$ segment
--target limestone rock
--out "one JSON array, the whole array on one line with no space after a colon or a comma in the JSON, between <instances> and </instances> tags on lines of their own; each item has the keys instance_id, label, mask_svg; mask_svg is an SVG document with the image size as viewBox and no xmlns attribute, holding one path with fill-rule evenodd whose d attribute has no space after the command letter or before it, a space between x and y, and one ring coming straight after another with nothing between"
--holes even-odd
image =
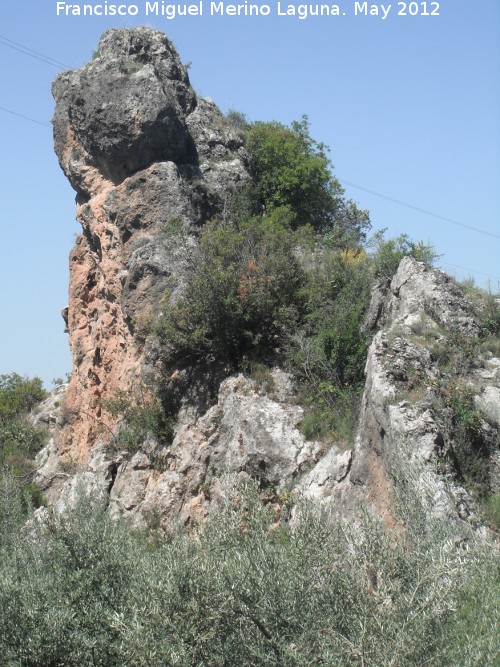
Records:
<instances>
[{"instance_id":1,"label":"limestone rock","mask_svg":"<svg viewBox=\"0 0 500 667\"><path fill-rule=\"evenodd\" d=\"M471 305L451 278L439 270L427 271L422 263L417 262L409 257L404 257L391 283L390 290L390 296L386 301L382 310L384 319L393 325L397 324L410 329L424 315L428 316L436 325L471 336L477 336L479 332L479 327L474 317Z\"/></svg>"},{"instance_id":2,"label":"limestone rock","mask_svg":"<svg viewBox=\"0 0 500 667\"><path fill-rule=\"evenodd\" d=\"M320 459L318 463L305 476L299 486L299 490L305 497L310 498L322 499L331 495L338 489L338 485L348 476L352 462L352 452L349 450L341 451L338 446L332 445L326 455Z\"/></svg>"},{"instance_id":3,"label":"limestone rock","mask_svg":"<svg viewBox=\"0 0 500 667\"><path fill-rule=\"evenodd\" d=\"M197 97L190 85L187 73L169 40L162 33L144 27L127 30L110 30L103 35L94 59L81 69L60 74L53 86L56 108L53 120L55 147L62 168L77 193L77 216L83 230L70 256L69 304L65 315L73 357L73 374L66 398L66 422L59 437L59 447L81 463L88 460L90 449L100 436L99 428L113 429L113 418L102 410L103 401L138 384L145 373L151 373L152 366L144 357L154 346L147 338L147 330L158 316L166 289L174 300L185 282L186 272L196 259L198 229L206 220L224 210L232 193L250 181L241 136L225 119L213 102Z\"/></svg>"},{"instance_id":4,"label":"limestone rock","mask_svg":"<svg viewBox=\"0 0 500 667\"><path fill-rule=\"evenodd\" d=\"M446 349L449 335L460 335L464 340L477 338L480 330L471 305L450 278L438 270L426 270L423 265L410 258L404 258L382 300L381 291L375 289L368 319L371 328L376 323L380 329L375 335L369 350L366 366L366 382L350 477L353 490L358 487L357 495L370 502L389 523L393 520L391 506L394 501L394 479L405 480L405 484L413 486L430 520L433 516L455 521L461 519L476 520L474 501L464 488L459 484L451 461L444 465L447 453L452 445L445 427L447 416L441 414L434 387L450 381L434 358L433 345ZM481 396L481 376L472 374L467 379L470 389L477 392L476 404L493 418L496 408L497 388L486 388ZM491 466L495 458L494 451L500 446L497 435L493 435L491 445ZM490 484L494 487L492 474Z\"/></svg>"},{"instance_id":5,"label":"limestone rock","mask_svg":"<svg viewBox=\"0 0 500 667\"><path fill-rule=\"evenodd\" d=\"M118 183L128 176L158 160L179 163L195 163L196 151L186 126L185 116L195 107L195 95L190 86L187 73L169 40L160 32L140 28L133 30L109 30L101 39L95 59L82 69L64 73L56 80L53 90L57 103L55 118L55 136L56 150L67 175L77 189L90 194L93 190L87 187L85 173L88 162L109 180ZM72 154L68 153L68 130L73 136L73 140L79 150Z\"/></svg>"},{"instance_id":6,"label":"limestone rock","mask_svg":"<svg viewBox=\"0 0 500 667\"><path fill-rule=\"evenodd\" d=\"M500 424L500 388L496 386L486 386L482 394L475 397L475 402L477 406L484 414L488 420L499 426Z\"/></svg>"},{"instance_id":7,"label":"limestone rock","mask_svg":"<svg viewBox=\"0 0 500 667\"><path fill-rule=\"evenodd\" d=\"M274 370L277 393L275 397L265 394L255 381L240 374L228 378L221 383L217 403L199 417L192 411L181 420L171 446L161 446L152 438L146 440L137 452L115 454L102 442L98 442L91 451L88 461L73 476L67 475L63 485L58 482L59 468L47 464L53 454L49 447L40 463L39 479L50 478L51 471L58 488L52 495L62 507L73 502L77 489L83 488L94 493L107 493L111 514L128 517L136 526L143 526L154 513L168 520L194 521L204 516L210 504L219 495L221 479L228 475L243 473L260 479L262 487L276 490L291 489L302 472L311 469L322 456L321 443L307 441L297 427L304 413L302 408L283 402L280 398L289 398L291 380L283 371ZM306 482L310 491L320 486L326 487L327 476L334 480L347 475L350 458L349 452L345 452L333 460L331 453L323 459L320 473Z\"/></svg>"}]
</instances>

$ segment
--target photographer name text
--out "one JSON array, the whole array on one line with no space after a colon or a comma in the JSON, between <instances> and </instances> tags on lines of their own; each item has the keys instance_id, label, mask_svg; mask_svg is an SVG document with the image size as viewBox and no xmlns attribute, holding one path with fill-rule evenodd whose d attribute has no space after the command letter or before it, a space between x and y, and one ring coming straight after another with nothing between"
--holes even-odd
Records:
<instances>
[{"instance_id":1,"label":"photographer name text","mask_svg":"<svg viewBox=\"0 0 500 667\"><path fill-rule=\"evenodd\" d=\"M405 17L435 17L440 15L440 2L399 2L392 4L357 2L338 4L277 2L270 4L246 1L236 4L228 3L221 0L201 0L191 3L169 3L164 0L140 4L114 4L105 2L72 4L56 0L55 6L56 16L127 16L131 17L146 16L163 17L168 20L173 20L179 17L199 17L203 16L220 17L266 17L270 16L293 17L304 20L310 17L334 17L349 16L372 17L385 20L392 16Z\"/></svg>"}]
</instances>

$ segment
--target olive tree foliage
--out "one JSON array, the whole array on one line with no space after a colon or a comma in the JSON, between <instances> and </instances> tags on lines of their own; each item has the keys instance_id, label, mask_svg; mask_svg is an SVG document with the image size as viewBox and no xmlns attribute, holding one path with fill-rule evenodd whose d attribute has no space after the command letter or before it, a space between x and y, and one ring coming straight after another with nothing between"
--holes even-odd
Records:
<instances>
[{"instance_id":1,"label":"olive tree foliage","mask_svg":"<svg viewBox=\"0 0 500 667\"><path fill-rule=\"evenodd\" d=\"M276 509L261 502L258 488L251 481L225 487L225 503L210 516L207 523L188 531L173 527L165 536L133 534L122 521L111 521L100 501L81 495L74 508L58 516L47 514L43 521L33 519L22 530L12 525L9 540L0 549L0 654L6 667L94 666L121 667L177 666L300 667L321 666L398 667L494 665L495 656L495 621L498 610L498 583L495 558L486 545L452 540L445 526L388 533L367 513L357 527L333 522L314 504L304 504L298 507L293 528L277 521Z\"/></svg>"},{"instance_id":2,"label":"olive tree foliage","mask_svg":"<svg viewBox=\"0 0 500 667\"><path fill-rule=\"evenodd\" d=\"M14 373L0 376L0 469L9 470L12 477L24 490L24 503L31 501L39 505L42 501L41 492L31 484L33 473L33 458L46 442L46 432L42 427L33 424L28 413L47 396L40 378L27 378Z\"/></svg>"},{"instance_id":3,"label":"olive tree foliage","mask_svg":"<svg viewBox=\"0 0 500 667\"><path fill-rule=\"evenodd\" d=\"M33 518L19 531L0 552L0 654L4 665L19 665L47 667L63 665L122 665L116 654L117 633L114 629L117 617L125 608L131 593L131 582L135 575L137 551L136 544L123 524L111 521L105 512L103 505L82 495L70 512L60 515L46 513L45 519Z\"/></svg>"},{"instance_id":4,"label":"olive tree foliage","mask_svg":"<svg viewBox=\"0 0 500 667\"><path fill-rule=\"evenodd\" d=\"M340 247L356 246L366 238L366 233L370 226L368 213L358 209L354 202L345 199L339 181L331 174L331 164L327 154L328 150L324 144L316 142L309 134L308 118L304 115L300 121L295 121L288 127L277 122L257 122L249 126L246 132L246 146L251 158L258 196L267 212L283 206L289 207L296 216L295 225L311 225L318 232L329 235L331 241Z\"/></svg>"}]
</instances>

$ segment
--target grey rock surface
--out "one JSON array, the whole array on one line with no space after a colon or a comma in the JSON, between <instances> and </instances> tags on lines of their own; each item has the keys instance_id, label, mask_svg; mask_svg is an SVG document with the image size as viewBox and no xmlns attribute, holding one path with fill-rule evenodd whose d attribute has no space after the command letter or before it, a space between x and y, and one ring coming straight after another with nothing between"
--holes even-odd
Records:
<instances>
[{"instance_id":1,"label":"grey rock surface","mask_svg":"<svg viewBox=\"0 0 500 667\"><path fill-rule=\"evenodd\" d=\"M102 441L92 449L88 462L72 475L62 471L53 440L39 457L39 481L60 508L71 501L79 487L107 496L111 514L128 517L137 528L153 520L195 522L203 518L213 503L218 503L225 479L246 475L259 479L261 486L277 504L284 494L315 499L350 521L367 505L390 527L399 521L394 506L401 484L411 485L429 520L439 519L456 523L458 533L463 522L478 524L475 501L461 484L451 464L442 467L452 444L433 395L435 383L446 382L446 376L433 359L432 342L442 341L442 322L466 332L478 331L471 307L455 293L455 286L436 271L426 271L416 262L405 259L378 309L384 319L370 346L366 366L366 382L357 434L353 451L340 442L326 445L306 439L298 427L303 416L302 407L293 404L294 386L291 376L277 368L272 371L272 380L267 388L239 373L221 381L214 404L203 409L185 400L181 408L173 441L168 447L149 437L135 453L113 452ZM499 387L486 383L482 373L471 373L468 385L476 390L475 403L492 425L485 424L491 447L491 489L497 489L499 478L499 442L496 427ZM430 294L442 306L433 318L425 308ZM50 400L41 415L51 415ZM497 368L490 357L486 368Z\"/></svg>"},{"instance_id":2,"label":"grey rock surface","mask_svg":"<svg viewBox=\"0 0 500 667\"><path fill-rule=\"evenodd\" d=\"M452 347L450 336L460 335L464 341L477 339L480 330L472 305L450 278L438 270L429 270L411 258L404 258L382 301L380 290L375 289L368 320L372 329L376 320L379 329L370 346L366 366L366 382L350 477L351 483L358 488L358 496L363 499L368 498L389 523L393 520L391 505L395 497L394 483L412 484L429 518L440 517L452 521L466 520L477 521L474 500L460 484L460 477L452 462L453 443L447 424L450 418L436 394L436 388L457 382L457 378L439 363L433 348L437 345L441 350ZM482 393L481 359L476 358L476 371L459 380L476 394L476 402L490 417L494 415L498 388L488 387ZM500 444L497 433L492 433L490 447L491 466L493 467ZM489 484L494 488L493 474Z\"/></svg>"},{"instance_id":3,"label":"grey rock surface","mask_svg":"<svg viewBox=\"0 0 500 667\"><path fill-rule=\"evenodd\" d=\"M477 406L484 414L487 419L499 427L500 423L500 388L497 386L486 386L481 394L475 397L475 402Z\"/></svg>"},{"instance_id":4,"label":"grey rock surface","mask_svg":"<svg viewBox=\"0 0 500 667\"><path fill-rule=\"evenodd\" d=\"M93 493L108 493L111 514L129 517L135 526L143 526L152 514L157 513L166 519L180 517L183 522L195 521L203 517L212 501L217 499L222 478L232 474L245 474L259 479L263 489L271 489L275 492L291 489L302 472L311 469L322 456L321 443L307 441L298 428L303 412L302 408L288 404L282 399L290 397L291 379L277 368L274 372L277 395L266 395L255 381L240 374L228 378L221 383L217 402L200 417L190 410L180 419L172 445L162 447L151 437L134 453L121 452L115 455L101 442L92 449L89 461L71 474L64 473L52 445L46 448L39 461L38 478L50 493L50 478L55 486L50 497L62 506L72 502L78 488ZM324 461L318 479L310 477L308 489L326 485L326 477L345 476L349 466L349 453L343 453L332 463L336 472L332 473Z\"/></svg>"},{"instance_id":5,"label":"grey rock surface","mask_svg":"<svg viewBox=\"0 0 500 667\"><path fill-rule=\"evenodd\" d=\"M118 183L128 176L158 160L188 163L196 163L196 151L186 126L185 116L195 108L195 96L190 86L187 74L169 40L161 33L146 29L137 29L132 31L110 30L102 37L94 59L81 70L74 70L61 74L54 83L53 91L57 104L54 120L56 150L60 155L67 141L64 132L69 126L83 152L63 166L73 185L79 188L83 185L80 178L82 158L89 156L93 165L113 182Z\"/></svg>"}]
</instances>

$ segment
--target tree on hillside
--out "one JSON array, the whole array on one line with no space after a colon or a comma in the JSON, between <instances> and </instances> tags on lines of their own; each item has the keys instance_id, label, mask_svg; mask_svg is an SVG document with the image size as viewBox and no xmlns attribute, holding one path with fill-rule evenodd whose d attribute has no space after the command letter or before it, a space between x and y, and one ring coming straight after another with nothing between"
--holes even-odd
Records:
<instances>
[{"instance_id":1,"label":"tree on hillside","mask_svg":"<svg viewBox=\"0 0 500 667\"><path fill-rule=\"evenodd\" d=\"M328 149L323 143L318 143L310 136L308 119L304 115L301 121L294 121L289 128L277 122L256 122L248 128L246 146L251 158L258 194L266 212L282 207L288 207L295 215L295 225L310 225L318 232L330 235L338 246L349 246L358 244L363 241L370 226L369 217L367 211L360 211L352 201L343 199L343 190L338 180L332 176L330 160L327 155Z\"/></svg>"}]
</instances>

